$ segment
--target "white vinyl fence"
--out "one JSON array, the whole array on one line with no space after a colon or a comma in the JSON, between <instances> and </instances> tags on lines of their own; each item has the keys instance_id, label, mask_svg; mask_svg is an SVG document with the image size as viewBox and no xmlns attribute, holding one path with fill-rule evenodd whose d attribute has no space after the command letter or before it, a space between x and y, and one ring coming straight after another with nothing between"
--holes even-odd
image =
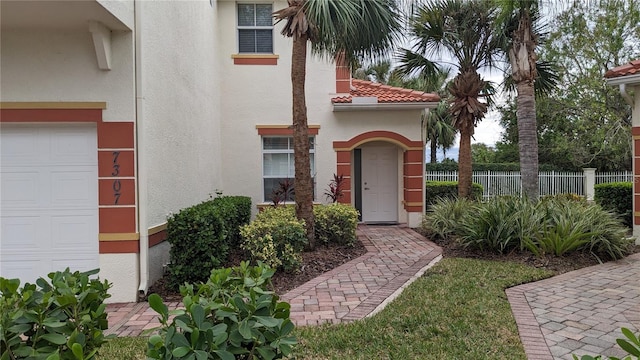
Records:
<instances>
[{"instance_id":1,"label":"white vinyl fence","mask_svg":"<svg viewBox=\"0 0 640 360\"><path fill-rule=\"evenodd\" d=\"M597 184L610 182L633 181L633 175L630 171L606 173L596 173L586 170L583 172L562 172L552 171L539 173L540 195L552 195L564 193L571 193L583 196L593 194L593 189L585 189L585 185ZM487 199L494 196L501 195L508 195L521 194L522 190L520 176L520 172L516 171L507 172L489 171L473 171L473 182L481 184L483 188L483 198ZM458 181L458 171L438 172L427 171L424 178L428 181ZM595 174L595 179L588 178Z\"/></svg>"}]
</instances>

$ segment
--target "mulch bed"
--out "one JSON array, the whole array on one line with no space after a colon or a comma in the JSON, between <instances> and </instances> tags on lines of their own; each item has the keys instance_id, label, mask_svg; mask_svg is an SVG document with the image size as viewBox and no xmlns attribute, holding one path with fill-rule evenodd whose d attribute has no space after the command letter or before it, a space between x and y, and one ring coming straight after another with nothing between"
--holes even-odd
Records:
<instances>
[{"instance_id":1,"label":"mulch bed","mask_svg":"<svg viewBox=\"0 0 640 360\"><path fill-rule=\"evenodd\" d=\"M302 265L299 271L294 273L281 271L276 273L272 279L275 292L281 295L299 286L316 277L366 253L366 249L358 240L353 247L339 246L318 246L315 251L304 252ZM552 271L556 275L586 267L599 264L598 260L592 254L576 252L564 257L548 256L537 257L529 252L513 252L501 255L477 250L466 249L454 242L435 239L433 241L443 249L443 257L458 257L502 261L509 261L523 264ZM179 293L167 287L167 280L165 276L149 288L148 294L157 293L166 301L182 301ZM246 256L238 249L230 253L230 259L226 266L237 266ZM633 253L640 252L640 246L635 246Z\"/></svg>"}]
</instances>

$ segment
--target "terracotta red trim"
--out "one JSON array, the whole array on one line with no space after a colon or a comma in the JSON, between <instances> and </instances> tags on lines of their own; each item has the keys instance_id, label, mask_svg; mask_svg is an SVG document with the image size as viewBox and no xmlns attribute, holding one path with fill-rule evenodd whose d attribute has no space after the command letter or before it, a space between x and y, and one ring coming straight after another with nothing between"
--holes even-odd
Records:
<instances>
[{"instance_id":1,"label":"terracotta red trim","mask_svg":"<svg viewBox=\"0 0 640 360\"><path fill-rule=\"evenodd\" d=\"M640 212L640 195L636 194L634 194L634 212Z\"/></svg>"},{"instance_id":2,"label":"terracotta red trim","mask_svg":"<svg viewBox=\"0 0 640 360\"><path fill-rule=\"evenodd\" d=\"M167 231L166 229L158 232L154 234L149 235L149 248L150 248L163 242L167 239Z\"/></svg>"},{"instance_id":3,"label":"terracotta red trim","mask_svg":"<svg viewBox=\"0 0 640 360\"><path fill-rule=\"evenodd\" d=\"M0 109L0 122L102 122L102 109Z\"/></svg>"},{"instance_id":4,"label":"terracotta red trim","mask_svg":"<svg viewBox=\"0 0 640 360\"><path fill-rule=\"evenodd\" d=\"M100 233L131 233L135 232L136 226L135 207L129 207L107 208L101 207L103 208L99 208L99 229Z\"/></svg>"},{"instance_id":5,"label":"terracotta red trim","mask_svg":"<svg viewBox=\"0 0 640 360\"><path fill-rule=\"evenodd\" d=\"M132 177L135 175L134 170L135 163L134 150L119 150L115 155L113 150L98 150L98 177L113 177L116 172L118 177ZM113 166L117 164L117 171ZM114 165L114 159L116 162Z\"/></svg>"},{"instance_id":6,"label":"terracotta red trim","mask_svg":"<svg viewBox=\"0 0 640 360\"><path fill-rule=\"evenodd\" d=\"M639 127L635 126L637 127L632 127L631 131L632 135L635 135L640 136L640 127Z\"/></svg>"},{"instance_id":7,"label":"terracotta red trim","mask_svg":"<svg viewBox=\"0 0 640 360\"><path fill-rule=\"evenodd\" d=\"M634 142L634 155L638 157L640 157L640 139L635 139Z\"/></svg>"},{"instance_id":8,"label":"terracotta red trim","mask_svg":"<svg viewBox=\"0 0 640 360\"><path fill-rule=\"evenodd\" d=\"M99 179L99 205L103 206L118 205L135 205L136 201L135 190L135 179L121 179L116 178L112 179ZM118 194L117 196L113 194Z\"/></svg>"},{"instance_id":9,"label":"terracotta red trim","mask_svg":"<svg viewBox=\"0 0 640 360\"><path fill-rule=\"evenodd\" d=\"M127 240L125 241L99 241L99 254L118 253L139 253L139 240Z\"/></svg>"},{"instance_id":10,"label":"terracotta red trim","mask_svg":"<svg viewBox=\"0 0 640 360\"><path fill-rule=\"evenodd\" d=\"M423 159L424 151L420 150L408 150L404 152L404 159L405 163L422 163Z\"/></svg>"},{"instance_id":11,"label":"terracotta red trim","mask_svg":"<svg viewBox=\"0 0 640 360\"><path fill-rule=\"evenodd\" d=\"M277 65L278 61L278 58L272 57L268 57L262 58L256 57L254 58L234 58L233 61L234 61L234 65Z\"/></svg>"},{"instance_id":12,"label":"terracotta red trim","mask_svg":"<svg viewBox=\"0 0 640 360\"><path fill-rule=\"evenodd\" d=\"M337 162L338 164L342 163L349 164L351 163L351 152L349 151L338 151L336 152L337 156Z\"/></svg>"},{"instance_id":13,"label":"terracotta red trim","mask_svg":"<svg viewBox=\"0 0 640 360\"><path fill-rule=\"evenodd\" d=\"M400 134L394 132L377 130L379 131L372 131L360 134L347 141L334 141L333 144L334 149L338 149L342 151L351 150L367 142L378 140L387 141L395 143L405 150L410 150L413 148L423 149L424 145L422 141L413 141Z\"/></svg>"},{"instance_id":14,"label":"terracotta red trim","mask_svg":"<svg viewBox=\"0 0 640 360\"><path fill-rule=\"evenodd\" d=\"M111 148L115 148L134 149L134 122L100 122L98 125L98 149Z\"/></svg>"},{"instance_id":15,"label":"terracotta red trim","mask_svg":"<svg viewBox=\"0 0 640 360\"><path fill-rule=\"evenodd\" d=\"M275 127L271 128L265 127L261 127L256 130L258 130L258 134L262 136L267 135L272 135L293 136L293 129L280 127ZM308 130L309 135L318 135L319 131L319 127L309 127Z\"/></svg>"},{"instance_id":16,"label":"terracotta red trim","mask_svg":"<svg viewBox=\"0 0 640 360\"><path fill-rule=\"evenodd\" d=\"M405 189L420 189L424 184L423 178L421 177L406 177L405 175L404 180L404 185Z\"/></svg>"},{"instance_id":17,"label":"terracotta red trim","mask_svg":"<svg viewBox=\"0 0 640 360\"><path fill-rule=\"evenodd\" d=\"M405 206L405 210L408 212L422 212L423 209L422 206Z\"/></svg>"},{"instance_id":18,"label":"terracotta red trim","mask_svg":"<svg viewBox=\"0 0 640 360\"><path fill-rule=\"evenodd\" d=\"M422 174L423 168L422 164L418 164L412 163L414 164L404 164L403 167L404 175L407 176L419 176Z\"/></svg>"}]
</instances>

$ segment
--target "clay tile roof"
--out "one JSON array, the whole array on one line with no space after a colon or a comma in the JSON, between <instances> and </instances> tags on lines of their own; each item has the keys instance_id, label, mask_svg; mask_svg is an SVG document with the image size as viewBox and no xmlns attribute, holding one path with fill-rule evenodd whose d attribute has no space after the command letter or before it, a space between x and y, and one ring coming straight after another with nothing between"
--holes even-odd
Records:
<instances>
[{"instance_id":1,"label":"clay tile roof","mask_svg":"<svg viewBox=\"0 0 640 360\"><path fill-rule=\"evenodd\" d=\"M385 85L368 81L356 79L352 79L352 89L349 96L344 96L332 98L332 103L352 103L352 97L377 97L379 103L403 103L426 102L437 102L441 99L437 94L424 92Z\"/></svg>"},{"instance_id":2,"label":"clay tile roof","mask_svg":"<svg viewBox=\"0 0 640 360\"><path fill-rule=\"evenodd\" d=\"M629 62L629 63L611 69L605 73L605 78L613 78L630 75L640 74L640 59Z\"/></svg>"}]
</instances>

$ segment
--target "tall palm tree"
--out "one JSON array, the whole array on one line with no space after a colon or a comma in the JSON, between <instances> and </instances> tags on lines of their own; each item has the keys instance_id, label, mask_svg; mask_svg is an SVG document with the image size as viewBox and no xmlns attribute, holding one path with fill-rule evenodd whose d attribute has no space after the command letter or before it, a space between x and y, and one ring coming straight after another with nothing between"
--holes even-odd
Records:
<instances>
[{"instance_id":1,"label":"tall palm tree","mask_svg":"<svg viewBox=\"0 0 640 360\"><path fill-rule=\"evenodd\" d=\"M422 121L425 122L426 133L426 137L430 147L430 163L436 163L437 148L441 147L446 150L452 146L457 132L456 128L452 124L449 106L446 101L441 101L436 108L423 115Z\"/></svg>"},{"instance_id":2,"label":"tall palm tree","mask_svg":"<svg viewBox=\"0 0 640 360\"><path fill-rule=\"evenodd\" d=\"M309 41L313 53L334 59L339 56L351 65L364 56L375 58L385 55L392 47L400 28L398 9L394 0L288 0L288 6L273 13L276 20L285 22L282 34L293 39L291 78L292 85L294 158L295 180L296 216L305 221L310 248L315 248L313 206L313 186L310 165L307 114L305 90L307 47Z\"/></svg>"},{"instance_id":3,"label":"tall palm tree","mask_svg":"<svg viewBox=\"0 0 640 360\"><path fill-rule=\"evenodd\" d=\"M508 83L514 87L517 93L516 98L516 110L521 178L523 193L532 200L537 200L539 195L538 144L536 119L535 98L536 93L544 93L555 87L558 77L550 63L538 61L536 50L541 40L539 0L493 0L499 11L497 27L503 52L507 55L509 62L509 76Z\"/></svg>"},{"instance_id":4,"label":"tall palm tree","mask_svg":"<svg viewBox=\"0 0 640 360\"><path fill-rule=\"evenodd\" d=\"M437 64L425 56L441 55L445 54L453 58L458 73L449 86L449 91L452 96L450 111L454 119L454 125L460 132L459 173L458 196L467 197L471 194L472 177L471 154L471 137L477 124L484 116L488 109L487 101L480 101L488 96L486 92L487 84L477 71L485 67L491 67L498 53L498 44L493 35L495 13L488 2L480 0L442 0L428 2L419 6L409 24L409 33L417 41L411 50L404 49L401 55L402 69L407 73L418 71L425 73L432 73L438 68Z\"/></svg>"}]
</instances>

